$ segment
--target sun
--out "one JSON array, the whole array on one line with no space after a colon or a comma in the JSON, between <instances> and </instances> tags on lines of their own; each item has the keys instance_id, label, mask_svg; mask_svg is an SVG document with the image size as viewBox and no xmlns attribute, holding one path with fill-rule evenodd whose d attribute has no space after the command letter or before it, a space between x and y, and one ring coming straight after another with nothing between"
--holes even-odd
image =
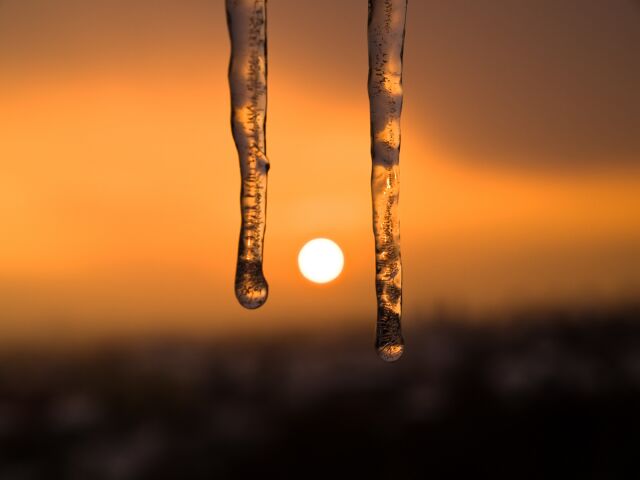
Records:
<instances>
[{"instance_id":1,"label":"sun","mask_svg":"<svg viewBox=\"0 0 640 480\"><path fill-rule=\"evenodd\" d=\"M342 271L344 264L344 256L341 249L334 241L324 238L316 238L308 242L303 246L298 255L298 263L300 271L304 277L313 282L322 284L330 282L339 276Z\"/></svg>"}]
</instances>

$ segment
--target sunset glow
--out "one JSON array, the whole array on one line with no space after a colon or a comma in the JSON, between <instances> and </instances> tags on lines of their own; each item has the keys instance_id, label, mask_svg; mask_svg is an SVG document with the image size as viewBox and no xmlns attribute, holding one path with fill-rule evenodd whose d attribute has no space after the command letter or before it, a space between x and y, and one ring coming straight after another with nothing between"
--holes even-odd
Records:
<instances>
[{"instance_id":1,"label":"sunset glow","mask_svg":"<svg viewBox=\"0 0 640 480\"><path fill-rule=\"evenodd\" d=\"M338 20L324 2L271 2L269 16L268 154L270 162L264 271L270 286L269 302L259 314L239 308L233 288L240 225L238 157L230 130L229 39L223 7L215 2L150 2L89 2L2 1L0 20L0 226L2 231L0 286L4 339L78 335L79 339L159 330L224 333L240 329L274 331L285 328L304 315L306 328L324 328L332 318L346 326L375 317L375 247L372 234L370 132L366 85L367 57L364 23L368 2L332 2L342 12ZM556 29L576 19L568 5L553 7L560 17L521 18L518 8L503 18L497 7L465 6L470 15L461 16L452 2L413 2L408 20L407 52L402 123L401 200L404 313L408 320L441 304L483 310L540 302L558 303L607 302L636 298L640 287L640 176L636 110L617 105L638 105L637 54L608 30L625 31L629 42L640 39L633 15L606 8L588 15L602 22L602 30L589 23L576 25L576 43L552 36ZM300 277L296 256L306 241L329 234L349 256L330 302ZM513 67L497 69L484 59L488 54ZM546 51L563 67L558 71L543 68L548 61ZM481 37L483 56L474 50ZM514 16L523 30L511 28ZM590 53L589 61L573 50Z\"/></svg>"}]
</instances>

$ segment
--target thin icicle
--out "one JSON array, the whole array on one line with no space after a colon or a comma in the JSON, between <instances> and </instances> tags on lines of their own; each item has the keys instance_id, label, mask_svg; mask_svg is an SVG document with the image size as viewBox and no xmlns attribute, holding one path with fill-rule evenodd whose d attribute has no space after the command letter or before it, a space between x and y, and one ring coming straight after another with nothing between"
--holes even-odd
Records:
<instances>
[{"instance_id":1,"label":"thin icicle","mask_svg":"<svg viewBox=\"0 0 640 480\"><path fill-rule=\"evenodd\" d=\"M373 226L375 238L376 262L377 322L375 346L380 357L389 362L399 359L405 349L401 330L402 284L402 270L400 249L399 194L400 121L403 97L402 84L402 62L405 27L407 0L369 0L368 37L369 59L369 74L368 89L370 105L372 172L371 182L373 211Z\"/></svg>"},{"instance_id":2,"label":"thin icicle","mask_svg":"<svg viewBox=\"0 0 640 480\"><path fill-rule=\"evenodd\" d=\"M242 221L238 251L235 284L236 297L244 307L254 309L264 304L268 295L268 285L263 274L263 248L266 218L267 173L269 169L269 162L266 156L266 142L265 133L267 96L266 0L226 0L227 21L231 40L231 56L229 68L229 80L231 96L231 121L233 136L239 157L242 181L241 190L241 205Z\"/></svg>"}]
</instances>

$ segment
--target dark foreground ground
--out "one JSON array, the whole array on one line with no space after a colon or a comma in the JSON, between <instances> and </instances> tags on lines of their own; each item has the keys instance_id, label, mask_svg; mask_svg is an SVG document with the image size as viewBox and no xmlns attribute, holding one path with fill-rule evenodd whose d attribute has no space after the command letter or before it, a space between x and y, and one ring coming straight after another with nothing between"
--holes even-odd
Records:
<instances>
[{"instance_id":1,"label":"dark foreground ground","mask_svg":"<svg viewBox=\"0 0 640 480\"><path fill-rule=\"evenodd\" d=\"M406 356L391 366L376 360L368 338L359 332L341 341L324 338L290 338L277 342L212 344L176 341L114 347L65 356L39 353L4 354L0 366L0 479L96 479L333 478L489 478L640 478L640 307L593 312L532 312L513 316L508 323L487 327L442 317L411 331Z\"/></svg>"}]
</instances>

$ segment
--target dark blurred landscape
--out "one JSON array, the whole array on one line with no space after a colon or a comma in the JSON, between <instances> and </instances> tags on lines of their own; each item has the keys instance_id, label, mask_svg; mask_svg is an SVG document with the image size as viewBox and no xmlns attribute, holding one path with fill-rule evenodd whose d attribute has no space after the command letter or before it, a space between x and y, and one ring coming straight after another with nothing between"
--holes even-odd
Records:
<instances>
[{"instance_id":1,"label":"dark blurred landscape","mask_svg":"<svg viewBox=\"0 0 640 480\"><path fill-rule=\"evenodd\" d=\"M339 340L330 336L294 336L277 340L234 341L174 340L126 343L73 352L4 351L0 365L0 480L59 478L82 479L308 478L353 476L357 478L460 478L471 475L511 478L639 478L638 435L640 424L640 305L613 308L573 311L558 309L523 311L493 322L458 318L444 312L406 329L407 352L399 362L391 365L379 361L373 352L371 332L354 331Z\"/></svg>"}]
</instances>

